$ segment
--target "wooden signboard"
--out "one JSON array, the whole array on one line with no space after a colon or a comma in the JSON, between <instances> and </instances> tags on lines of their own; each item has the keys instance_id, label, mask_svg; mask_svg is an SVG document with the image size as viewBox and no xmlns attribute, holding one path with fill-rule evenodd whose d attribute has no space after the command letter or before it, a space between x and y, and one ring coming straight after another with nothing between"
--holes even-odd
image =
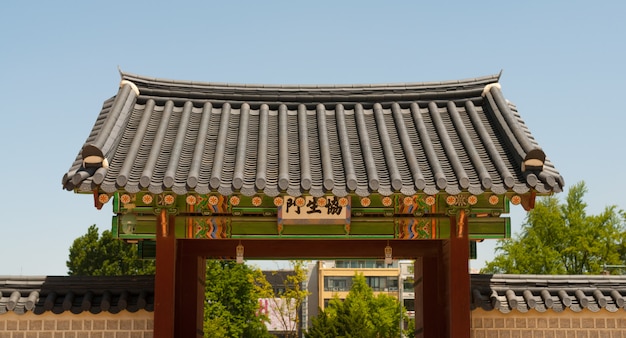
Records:
<instances>
[{"instance_id":1,"label":"wooden signboard","mask_svg":"<svg viewBox=\"0 0 626 338\"><path fill-rule=\"evenodd\" d=\"M282 203L278 203L278 224L284 224L349 224L351 212L350 209L350 200L344 197L330 196L319 197L305 196L294 197L290 196L278 197L282 199Z\"/></svg>"}]
</instances>

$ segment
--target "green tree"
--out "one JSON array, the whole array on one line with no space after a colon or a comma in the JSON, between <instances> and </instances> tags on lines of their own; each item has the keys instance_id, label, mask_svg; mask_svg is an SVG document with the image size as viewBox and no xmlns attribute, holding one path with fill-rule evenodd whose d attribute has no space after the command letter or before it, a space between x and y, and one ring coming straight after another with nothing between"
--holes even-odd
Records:
<instances>
[{"instance_id":1,"label":"green tree","mask_svg":"<svg viewBox=\"0 0 626 338\"><path fill-rule=\"evenodd\" d=\"M266 298L271 295L271 289L268 289L268 284L260 269L253 269L244 264L238 264L232 261L226 261L208 260L207 263L204 316L204 337L270 337L264 322L267 318L259 312L259 298Z\"/></svg>"},{"instance_id":2,"label":"green tree","mask_svg":"<svg viewBox=\"0 0 626 338\"><path fill-rule=\"evenodd\" d=\"M300 317L302 305L306 298L311 293L303 286L307 279L306 261L297 260L289 262L294 272L287 275L283 281L284 292L276 293L270 298L271 307L279 313L278 320L283 331L286 332L285 338L300 336L301 319Z\"/></svg>"},{"instance_id":3,"label":"green tree","mask_svg":"<svg viewBox=\"0 0 626 338\"><path fill-rule=\"evenodd\" d=\"M338 299L332 299L329 303L329 307L325 310L320 312L317 316L312 318L311 325L304 337L311 338L322 338L339 337L339 325L337 321L336 311L332 311L336 308L342 305L334 306L330 305L335 302L342 302Z\"/></svg>"},{"instance_id":4,"label":"green tree","mask_svg":"<svg viewBox=\"0 0 626 338\"><path fill-rule=\"evenodd\" d=\"M107 230L103 231L101 237L95 224L89 227L86 234L75 239L69 250L69 259L66 263L68 270L68 275L83 276L105 276L128 275L147 275L154 274L155 270L154 260L143 260L138 255L137 246L126 243L114 237L111 232Z\"/></svg>"},{"instance_id":5,"label":"green tree","mask_svg":"<svg viewBox=\"0 0 626 338\"><path fill-rule=\"evenodd\" d=\"M624 213L613 206L606 207L603 212L597 215L587 215L587 206L583 199L587 190L583 181L569 188L564 204L552 196L538 199L534 209L529 212L523 225L521 234L510 240L501 240L495 252L500 253L480 272L487 273L541 274L598 274L603 272L605 265L622 265L624 261L626 238L624 234Z\"/></svg>"},{"instance_id":6,"label":"green tree","mask_svg":"<svg viewBox=\"0 0 626 338\"><path fill-rule=\"evenodd\" d=\"M347 298L343 302L336 297L330 301L328 306L325 310L321 310L318 316L312 319L312 325L305 337L310 338L337 337L337 336L350 338L373 337L381 338L386 337L401 337L400 322L406 317L404 309L396 298L385 294L374 295L372 289L367 285L365 277L361 274L357 273L353 279L353 283Z\"/></svg>"},{"instance_id":7,"label":"green tree","mask_svg":"<svg viewBox=\"0 0 626 338\"><path fill-rule=\"evenodd\" d=\"M273 298L273 291L260 269L253 269L244 264L237 264L231 261L207 260L207 266L205 295L204 330L206 337L272 337L267 331L264 323L267 319L264 315L259 313L259 298ZM143 260L139 258L136 247L113 237L111 231L104 231L100 237L97 226L92 224L86 234L74 240L70 250L69 259L66 263L69 275L98 276L154 274L155 270L154 260ZM293 295L307 291L293 288L289 293Z\"/></svg>"}]
</instances>

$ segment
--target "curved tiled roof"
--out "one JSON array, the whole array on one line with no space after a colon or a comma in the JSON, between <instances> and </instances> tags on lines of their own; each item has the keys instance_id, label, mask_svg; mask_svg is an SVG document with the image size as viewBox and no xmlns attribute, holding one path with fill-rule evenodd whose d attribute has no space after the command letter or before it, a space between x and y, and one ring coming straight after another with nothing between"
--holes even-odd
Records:
<instances>
[{"instance_id":1,"label":"curved tiled roof","mask_svg":"<svg viewBox=\"0 0 626 338\"><path fill-rule=\"evenodd\" d=\"M457 194L465 190L475 194L491 191L500 194L508 192L525 193L533 189L541 194L563 190L564 181L525 126L514 105L505 100L497 82L499 75L458 81L371 85L247 85L164 80L123 73L119 93L105 102L84 148L63 179L63 188L80 192L101 191L107 193L123 190L133 193L148 191L155 194L170 190L176 194L218 192L224 195L239 193L250 196L260 192L270 196L286 193L295 196L306 194L320 196L329 193L339 196L355 193L359 195L400 193L411 195L420 192ZM82 160L84 154L95 155L96 163Z\"/></svg>"},{"instance_id":2,"label":"curved tiled roof","mask_svg":"<svg viewBox=\"0 0 626 338\"><path fill-rule=\"evenodd\" d=\"M30 311L37 315L50 311L56 314L68 311L75 314L88 311L95 314L102 312L117 313L123 310L134 312L139 310L154 311L154 276L87 277L69 277L65 276L33 277L0 276L0 314L12 311L18 314L23 314Z\"/></svg>"},{"instance_id":3,"label":"curved tiled roof","mask_svg":"<svg viewBox=\"0 0 626 338\"><path fill-rule=\"evenodd\" d=\"M599 276L583 275L472 275L471 285L472 291L472 307L487 310L497 310L503 313L514 311L526 312L532 309L542 313L549 310L560 312L566 309L579 312L585 309L596 312L602 309L612 312L623 311L626 299L626 276L604 275Z\"/></svg>"},{"instance_id":4,"label":"curved tiled roof","mask_svg":"<svg viewBox=\"0 0 626 338\"><path fill-rule=\"evenodd\" d=\"M586 309L593 312L604 310L611 312L624 311L626 298L626 276L606 275L597 276L583 275L471 275L472 308L507 313L514 311L526 312L533 309L539 312L552 311L559 312L569 309L578 313ZM20 314L30 311L36 314L41 314L47 311L57 314L69 311L75 314L86 311L97 313L104 311L115 313L125 310L135 312L141 309L152 312L154 308L154 276L86 277L63 276L53 277L28 277L0 276L0 315L11 311Z\"/></svg>"}]
</instances>

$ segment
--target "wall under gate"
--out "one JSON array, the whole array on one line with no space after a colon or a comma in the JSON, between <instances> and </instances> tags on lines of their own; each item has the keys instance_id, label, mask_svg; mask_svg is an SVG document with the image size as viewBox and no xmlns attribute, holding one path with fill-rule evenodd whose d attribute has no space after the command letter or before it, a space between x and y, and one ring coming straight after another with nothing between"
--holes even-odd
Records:
<instances>
[{"instance_id":1,"label":"wall under gate","mask_svg":"<svg viewBox=\"0 0 626 338\"><path fill-rule=\"evenodd\" d=\"M505 337L534 338L538 337L547 338L626 338L626 313L623 309L613 312L602 310L597 312L587 311L575 312L568 309L561 312L550 311L540 312L533 310L526 312L513 311L505 314L498 311L486 311L482 309L472 310L471 338L500 338Z\"/></svg>"},{"instance_id":2,"label":"wall under gate","mask_svg":"<svg viewBox=\"0 0 626 338\"><path fill-rule=\"evenodd\" d=\"M153 338L153 312L141 310L133 313L126 311L115 314L104 312L93 314L89 312L84 312L80 314L73 314L68 311L60 314L56 314L50 311L37 315L31 312L20 314L10 312L0 315L0 338L104 338L108 337L115 338Z\"/></svg>"}]
</instances>

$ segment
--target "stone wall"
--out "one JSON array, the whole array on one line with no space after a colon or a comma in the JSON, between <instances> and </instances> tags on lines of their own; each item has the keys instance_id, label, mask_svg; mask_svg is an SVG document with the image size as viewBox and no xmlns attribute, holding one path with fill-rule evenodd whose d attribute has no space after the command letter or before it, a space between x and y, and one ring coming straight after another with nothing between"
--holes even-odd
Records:
<instances>
[{"instance_id":1,"label":"stone wall","mask_svg":"<svg viewBox=\"0 0 626 338\"><path fill-rule=\"evenodd\" d=\"M506 313L476 309L471 312L472 319L471 338L626 338L626 313L623 309L613 312L603 310L596 312L586 311L576 312L569 310L561 312L550 311L542 312L531 310L525 313L517 311ZM19 314L10 312L0 315L0 338L153 338L153 312L141 310L133 313L125 311L115 314L104 312L97 314L86 312L77 315L67 312L56 314L49 312L39 315L31 313Z\"/></svg>"},{"instance_id":2,"label":"stone wall","mask_svg":"<svg viewBox=\"0 0 626 338\"><path fill-rule=\"evenodd\" d=\"M0 315L0 338L153 338L153 312L141 310L133 313L125 311L115 314L104 312L97 314L86 312L77 315L67 312L60 314L49 312L38 315L29 312L21 315L11 312Z\"/></svg>"},{"instance_id":3,"label":"stone wall","mask_svg":"<svg viewBox=\"0 0 626 338\"><path fill-rule=\"evenodd\" d=\"M567 309L562 312L549 311L543 312L532 310L525 312L514 311L505 314L499 311L487 311L480 309L472 310L472 326L471 330L472 338L574 338L626 338L626 313L623 309L613 312L603 310L596 312L587 311L575 312Z\"/></svg>"}]
</instances>

